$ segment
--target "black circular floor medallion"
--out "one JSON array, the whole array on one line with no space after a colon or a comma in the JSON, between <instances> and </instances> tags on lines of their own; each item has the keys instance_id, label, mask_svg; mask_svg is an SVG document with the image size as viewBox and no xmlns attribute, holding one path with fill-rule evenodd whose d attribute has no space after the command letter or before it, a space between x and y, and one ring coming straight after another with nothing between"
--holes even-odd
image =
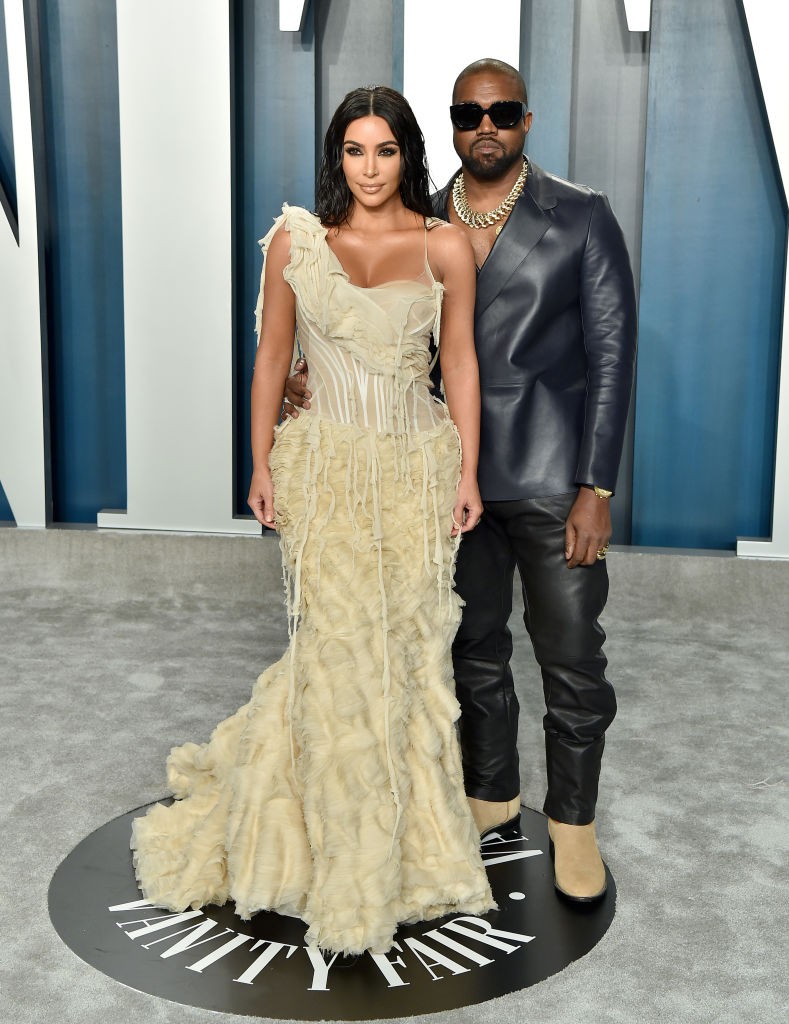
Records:
<instances>
[{"instance_id":1,"label":"black circular floor medallion","mask_svg":"<svg viewBox=\"0 0 789 1024\"><path fill-rule=\"evenodd\" d=\"M59 866L49 888L49 907L52 923L63 941L87 963L129 987L183 1004L243 1015L301 1020L364 1020L416 1015L471 1005L530 986L559 971L588 952L607 931L615 912L615 886L608 873L608 890L601 903L590 905L569 904L556 896L548 847L547 818L531 809L522 809L520 830L488 836L482 852L499 909L480 917L453 915L399 929L393 949L385 955L365 954L357 958L322 956L304 945L305 924L296 919L263 912L244 922L234 915L233 904L177 914L154 908L141 898L133 873L129 843L131 821L147 809L141 807L107 823L83 840Z\"/></svg>"}]
</instances>

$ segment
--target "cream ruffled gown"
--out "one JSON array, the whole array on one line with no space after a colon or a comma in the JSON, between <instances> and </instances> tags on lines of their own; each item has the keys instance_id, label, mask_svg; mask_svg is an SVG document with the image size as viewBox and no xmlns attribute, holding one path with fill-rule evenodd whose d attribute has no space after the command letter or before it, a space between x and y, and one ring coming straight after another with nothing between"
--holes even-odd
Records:
<instances>
[{"instance_id":1,"label":"cream ruffled gown","mask_svg":"<svg viewBox=\"0 0 789 1024\"><path fill-rule=\"evenodd\" d=\"M429 395L429 336L438 333L442 288L426 269L417 281L397 281L367 289L352 285L326 241L326 231L311 213L287 206L262 244L264 251L280 223L291 233L291 256L284 275L296 294L298 340L309 362L312 409L279 427L271 460L292 636L286 654L258 678L248 704L218 726L207 744L174 747L167 763L169 786L178 800L169 807L158 804L134 822L132 844L139 886L151 902L178 911L233 899L241 919L264 909L300 917L310 925L305 940L324 949L349 953L388 951L399 922L412 922L453 912L480 913L495 907L480 855L478 836L464 796L455 722L458 717L449 648L460 618L460 601L451 589L456 543L448 536L460 462L459 439L445 408Z\"/></svg>"}]
</instances>

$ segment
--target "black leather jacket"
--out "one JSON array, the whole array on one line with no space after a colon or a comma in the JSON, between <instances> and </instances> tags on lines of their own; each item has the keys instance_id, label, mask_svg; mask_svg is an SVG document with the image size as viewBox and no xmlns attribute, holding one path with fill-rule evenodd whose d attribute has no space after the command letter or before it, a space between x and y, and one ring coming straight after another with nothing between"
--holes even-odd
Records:
<instances>
[{"instance_id":1,"label":"black leather jacket","mask_svg":"<svg viewBox=\"0 0 789 1024\"><path fill-rule=\"evenodd\" d=\"M614 490L622 448L632 383L636 344L636 304L632 273L624 238L605 195L548 174L530 161L526 186L478 275L475 317L475 340L480 370L482 413L479 483L484 500L522 499L570 492L582 483ZM454 178L433 198L436 215L445 219Z\"/></svg>"}]
</instances>

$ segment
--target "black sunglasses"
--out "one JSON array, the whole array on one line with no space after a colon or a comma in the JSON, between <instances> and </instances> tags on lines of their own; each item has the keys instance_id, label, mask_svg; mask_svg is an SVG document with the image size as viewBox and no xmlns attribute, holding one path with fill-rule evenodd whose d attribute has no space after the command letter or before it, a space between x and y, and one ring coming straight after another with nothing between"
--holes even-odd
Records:
<instances>
[{"instance_id":1,"label":"black sunglasses","mask_svg":"<svg viewBox=\"0 0 789 1024\"><path fill-rule=\"evenodd\" d=\"M501 129L514 127L519 121L523 119L527 110L526 106L522 101L509 100L505 101L496 101L486 108L475 102L466 102L450 105L450 117L455 128L461 131L470 131L478 128L485 114L487 114L495 127Z\"/></svg>"}]
</instances>

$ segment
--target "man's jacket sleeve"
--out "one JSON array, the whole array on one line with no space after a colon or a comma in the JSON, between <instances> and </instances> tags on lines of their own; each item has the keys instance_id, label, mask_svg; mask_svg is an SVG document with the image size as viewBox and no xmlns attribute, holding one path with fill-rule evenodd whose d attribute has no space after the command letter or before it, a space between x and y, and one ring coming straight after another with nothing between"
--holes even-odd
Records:
<instances>
[{"instance_id":1,"label":"man's jacket sleeve","mask_svg":"<svg viewBox=\"0 0 789 1024\"><path fill-rule=\"evenodd\" d=\"M614 490L623 444L633 379L637 330L636 302L632 272L623 234L606 197L598 193L592 208L586 243L581 263L580 296L583 335L588 364L587 388L583 434L575 482Z\"/></svg>"}]
</instances>

